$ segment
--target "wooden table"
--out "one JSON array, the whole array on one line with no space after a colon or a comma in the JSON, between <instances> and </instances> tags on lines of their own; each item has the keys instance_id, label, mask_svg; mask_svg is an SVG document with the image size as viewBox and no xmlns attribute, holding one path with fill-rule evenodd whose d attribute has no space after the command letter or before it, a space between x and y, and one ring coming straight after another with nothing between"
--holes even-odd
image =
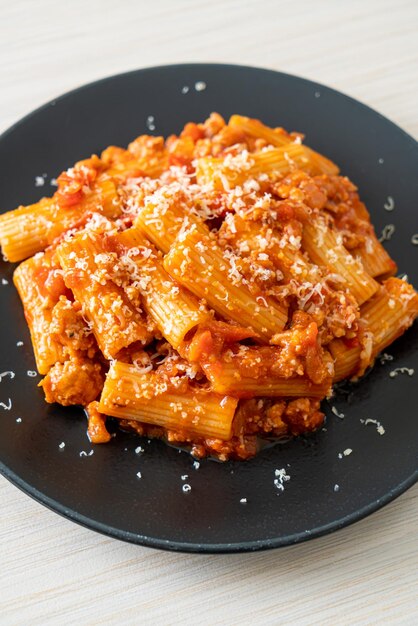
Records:
<instances>
[{"instance_id":1,"label":"wooden table","mask_svg":"<svg viewBox=\"0 0 418 626\"><path fill-rule=\"evenodd\" d=\"M0 485L1 626L48 624L260 624L417 624L418 540L417 534L418 488L414 488L373 516L330 536L290 548L263 553L229 556L206 556L165 553L118 542L83 529L40 506L2 479ZM417 41L418 3L414 0L354 0L346 2L297 0L289 1L213 0L207 3L159 0L148 2L121 0L117 3L104 0L60 2L49 0L0 2L0 131L36 107L63 92L100 77L140 67L176 62L213 61L258 65L304 76L338 89L369 104L412 134L418 136Z\"/></svg>"}]
</instances>

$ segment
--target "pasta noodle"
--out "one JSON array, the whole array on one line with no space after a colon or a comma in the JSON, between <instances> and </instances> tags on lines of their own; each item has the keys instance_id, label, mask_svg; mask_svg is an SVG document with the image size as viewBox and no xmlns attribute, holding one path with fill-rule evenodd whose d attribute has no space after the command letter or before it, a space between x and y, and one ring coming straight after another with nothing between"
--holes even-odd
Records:
<instances>
[{"instance_id":1,"label":"pasta noodle","mask_svg":"<svg viewBox=\"0 0 418 626\"><path fill-rule=\"evenodd\" d=\"M125 419L131 419L158 425L170 429L181 430L201 436L213 437L228 440L232 433L232 422L238 400L206 390L194 390L187 388L182 392L175 389L166 389L167 385L159 384L154 374L140 374L134 366L116 361L111 367L106 379L98 409L102 413ZM163 388L159 394L159 387Z\"/></svg>"},{"instance_id":2,"label":"pasta noodle","mask_svg":"<svg viewBox=\"0 0 418 626\"><path fill-rule=\"evenodd\" d=\"M35 204L21 207L15 210L0 216L0 241L4 255L12 262L19 261L43 250L62 234L78 225L94 212L99 212L108 217L115 217L119 214L118 201L115 184L110 180L104 180L96 185L94 189L74 204L63 209L55 198L44 198Z\"/></svg>"},{"instance_id":3,"label":"pasta noodle","mask_svg":"<svg viewBox=\"0 0 418 626\"><path fill-rule=\"evenodd\" d=\"M242 130L245 134L255 138L259 138L265 141L267 145L279 147L285 146L296 139L281 129L272 129L266 126L257 120L238 115L233 115L230 119L230 125L234 128ZM331 161L320 154L311 150L305 146L305 151L309 155L310 160L314 162L321 173L331 175L339 174L339 168Z\"/></svg>"},{"instance_id":4,"label":"pasta noodle","mask_svg":"<svg viewBox=\"0 0 418 626\"><path fill-rule=\"evenodd\" d=\"M14 274L14 282L25 309L25 316L29 327L37 368L40 374L45 374L56 362L64 360L63 347L61 343L51 336L50 327L52 321L53 307L58 303L60 296L65 294L65 287L58 264L54 262L54 252L49 252L32 257L19 265Z\"/></svg>"},{"instance_id":5,"label":"pasta noodle","mask_svg":"<svg viewBox=\"0 0 418 626\"><path fill-rule=\"evenodd\" d=\"M332 272L342 277L346 283L350 291L360 305L371 297L378 290L378 283L371 278L365 271L361 262L350 255L339 240L337 235L327 226L324 220L319 218L315 221L304 224L303 244L308 254L313 261L319 265L326 266Z\"/></svg>"},{"instance_id":6,"label":"pasta noodle","mask_svg":"<svg viewBox=\"0 0 418 626\"><path fill-rule=\"evenodd\" d=\"M259 451L262 441L302 434L318 429L325 419L319 403L332 392L332 384L347 378L360 378L380 353L411 325L418 314L418 295L407 281L393 277L397 266L378 239L357 190L332 161L304 144L302 134L269 127L243 115L233 115L228 122L215 112L203 123L188 122L178 136L160 137L141 135L124 148L111 146L60 174L54 196L0 215L0 245L9 262L23 261L15 270L14 279L25 313L46 402L85 407L89 437L93 444L107 443L113 436L107 431L108 418L114 418L120 427L147 437L158 437L176 445L187 446L196 459L211 455L221 460L250 458Z\"/></svg>"},{"instance_id":7,"label":"pasta noodle","mask_svg":"<svg viewBox=\"0 0 418 626\"><path fill-rule=\"evenodd\" d=\"M177 350L188 332L198 325L205 322L210 316L207 306L196 299L192 294L177 284L165 270L161 259L152 245L137 229L131 228L115 236L116 243L123 249L122 260L127 268L130 280L134 281L133 289L138 289L142 297L145 309L153 319L164 337Z\"/></svg>"},{"instance_id":8,"label":"pasta noodle","mask_svg":"<svg viewBox=\"0 0 418 626\"><path fill-rule=\"evenodd\" d=\"M278 330L283 328L287 320L287 314L285 308L261 293L253 293L236 267L233 256L225 260L225 255L208 233L204 237L193 225L189 231L185 231L183 235L177 239L164 260L164 268L179 282L200 298L204 298L213 309L226 319L232 320L249 327L259 335L267 340Z\"/></svg>"},{"instance_id":9,"label":"pasta noodle","mask_svg":"<svg viewBox=\"0 0 418 626\"><path fill-rule=\"evenodd\" d=\"M278 148L272 148L268 150L253 154L244 153L228 159L222 159L211 157L205 157L197 161L196 170L196 177L199 184L204 185L213 183L218 190L228 191L232 187L243 184L248 177L255 177L260 175L269 176L276 179L284 176L294 169L302 169L316 175L323 172L322 163L317 159L315 154L304 146L299 144L290 143Z\"/></svg>"},{"instance_id":10,"label":"pasta noodle","mask_svg":"<svg viewBox=\"0 0 418 626\"><path fill-rule=\"evenodd\" d=\"M335 380L340 380L349 376L362 375L366 367L373 362L379 352L386 348L410 326L418 314L418 295L409 284L402 280L395 278L389 278L380 288L378 293L361 308L361 318L365 326L362 341L351 347L347 348L342 340L334 340L330 345L330 349L335 361Z\"/></svg>"},{"instance_id":11,"label":"pasta noodle","mask_svg":"<svg viewBox=\"0 0 418 626\"><path fill-rule=\"evenodd\" d=\"M57 249L57 255L64 273L64 280L82 306L83 312L90 324L99 346L104 356L108 359L115 358L120 350L137 341L143 344L147 343L149 339L149 333L145 320L141 319L140 311L131 303L121 287L107 279L108 273L106 266L102 272L99 262L100 256L106 253L98 234L86 230L78 233L71 239L60 244Z\"/></svg>"}]
</instances>

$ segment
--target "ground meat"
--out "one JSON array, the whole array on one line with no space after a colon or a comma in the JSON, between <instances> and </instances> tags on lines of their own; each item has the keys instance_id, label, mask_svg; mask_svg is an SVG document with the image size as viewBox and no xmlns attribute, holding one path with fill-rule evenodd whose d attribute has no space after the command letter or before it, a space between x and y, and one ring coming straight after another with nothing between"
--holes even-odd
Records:
<instances>
[{"instance_id":1,"label":"ground meat","mask_svg":"<svg viewBox=\"0 0 418 626\"><path fill-rule=\"evenodd\" d=\"M307 398L299 398L292 401L290 401L283 415L283 420L288 424L291 434L296 435L315 430L322 425L324 418L324 414L319 410L321 402Z\"/></svg>"},{"instance_id":2,"label":"ground meat","mask_svg":"<svg viewBox=\"0 0 418 626\"><path fill-rule=\"evenodd\" d=\"M91 442L95 444L102 443L106 443L110 441L111 437L110 433L106 430L106 417L98 411L98 402L94 401L89 404L86 409L86 413L88 418L88 435Z\"/></svg>"},{"instance_id":3,"label":"ground meat","mask_svg":"<svg viewBox=\"0 0 418 626\"><path fill-rule=\"evenodd\" d=\"M45 398L48 403L52 403L56 402L64 406L73 405L79 405L86 406L97 398L104 384L104 378L101 365L83 358L73 357L63 363L56 363L50 370L40 384L43 388L45 394Z\"/></svg>"},{"instance_id":4,"label":"ground meat","mask_svg":"<svg viewBox=\"0 0 418 626\"><path fill-rule=\"evenodd\" d=\"M91 359L97 351L97 344L93 335L82 315L81 308L79 304L69 300L65 296L61 296L58 302L53 309L50 329L50 333L56 341L69 348L71 352L83 351Z\"/></svg>"},{"instance_id":5,"label":"ground meat","mask_svg":"<svg viewBox=\"0 0 418 626\"><path fill-rule=\"evenodd\" d=\"M200 459L209 456L215 457L222 461L231 459L246 460L253 457L266 442L282 441L293 435L297 435L316 430L323 424L324 414L319 410L321 402L308 398L299 398L295 400L263 400L255 398L247 400L241 400L234 419L234 435L231 439L226 441L214 438L198 438L183 431L167 430L163 428L131 420L120 420L121 427L134 432L144 437L157 438L163 439L172 445L187 448L193 456Z\"/></svg>"}]
</instances>

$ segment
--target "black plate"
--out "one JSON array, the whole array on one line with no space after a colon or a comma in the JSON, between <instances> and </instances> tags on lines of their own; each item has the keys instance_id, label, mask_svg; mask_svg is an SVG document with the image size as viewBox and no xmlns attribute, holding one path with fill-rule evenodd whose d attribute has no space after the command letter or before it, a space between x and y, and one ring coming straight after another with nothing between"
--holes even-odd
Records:
<instances>
[{"instance_id":1,"label":"black plate","mask_svg":"<svg viewBox=\"0 0 418 626\"><path fill-rule=\"evenodd\" d=\"M6 375L0 384L0 402L14 404L10 410L0 406L0 444L1 472L17 486L48 507L85 526L117 538L154 547L196 552L232 552L276 547L291 544L335 530L361 518L394 499L417 480L418 332L417 324L388 351L395 359L383 365L379 364L357 385L340 391L332 403L346 416L342 420L332 414L327 404L327 428L311 437L268 449L249 462L222 464L204 460L196 470L190 456L156 441L150 443L120 432L110 444L95 447L92 456L79 455L93 450L86 437L86 423L81 410L46 405L36 385L39 379L26 374L36 368L21 305L11 282L13 267L2 263L0 273L10 284L0 284L0 372L11 370L17 373L13 381ZM418 286L418 247L411 244L411 234L418 232L418 150L414 140L381 115L342 94L306 80L279 73L247 67L220 65L183 65L147 69L113 77L77 89L39 109L10 129L0 140L0 205L4 211L53 192L48 180L77 160L112 144L125 145L137 135L148 132L146 119L153 115L156 135L178 132L187 120L201 121L213 110L227 117L235 112L256 117L271 125L279 125L306 133L308 144L332 158L359 187L378 232L390 221L397 229L386 247L413 282ZM282 493L274 484L275 470L284 468L290 477ZM417 374L389 377L390 369L401 366L415 368ZM360 422L368 418L378 420L387 431L381 436L374 425ZM387 212L383 207L389 195L395 200L395 211ZM35 187L35 177L45 175L45 186ZM194 88L199 80L207 85L202 91ZM181 489L184 483L192 487L187 494ZM339 455L349 448L353 450L349 456ZM134 453L139 444L145 452Z\"/></svg>"}]
</instances>

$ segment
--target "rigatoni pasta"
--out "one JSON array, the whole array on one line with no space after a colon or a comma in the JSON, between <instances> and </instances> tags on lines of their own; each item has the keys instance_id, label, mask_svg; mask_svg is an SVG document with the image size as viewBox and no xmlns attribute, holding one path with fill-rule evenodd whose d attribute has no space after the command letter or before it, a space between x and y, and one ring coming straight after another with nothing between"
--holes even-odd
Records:
<instances>
[{"instance_id":1,"label":"rigatoni pasta","mask_svg":"<svg viewBox=\"0 0 418 626\"><path fill-rule=\"evenodd\" d=\"M11 262L20 261L38 252L42 251L64 233L73 228L79 226L82 221L86 221L93 212L102 214L108 217L117 217L119 213L118 200L115 183L111 180L105 179L96 183L92 189L86 190L69 201L73 203L66 205L62 204L62 198L43 198L36 204L20 207L15 210L0 216L0 239L4 256Z\"/></svg>"},{"instance_id":2,"label":"rigatoni pasta","mask_svg":"<svg viewBox=\"0 0 418 626\"><path fill-rule=\"evenodd\" d=\"M396 278L390 278L381 285L377 294L361 307L361 318L363 325L361 335L354 345L347 347L342 340L333 340L330 344L330 349L335 361L335 381L354 375L361 376L377 355L389 345L407 329L418 314L418 295L411 286L403 280Z\"/></svg>"},{"instance_id":3,"label":"rigatoni pasta","mask_svg":"<svg viewBox=\"0 0 418 626\"><path fill-rule=\"evenodd\" d=\"M198 297L205 299L216 312L225 319L234 321L249 328L266 341L277 331L283 328L287 320L287 309L268 296L263 296L263 292L251 287L237 268L233 254L228 255L218 245L209 232L203 234L193 225L179 236L164 259L164 267L175 279Z\"/></svg>"},{"instance_id":4,"label":"rigatoni pasta","mask_svg":"<svg viewBox=\"0 0 418 626\"><path fill-rule=\"evenodd\" d=\"M135 366L116 361L110 367L103 390L98 408L101 413L119 418L139 421L200 436L219 438L223 440L230 440L232 433L232 424L238 400L227 396L218 394L206 389L195 389L184 383L179 387L173 384L169 385L163 380L159 380L158 375L150 372L140 374Z\"/></svg>"},{"instance_id":5,"label":"rigatoni pasta","mask_svg":"<svg viewBox=\"0 0 418 626\"><path fill-rule=\"evenodd\" d=\"M310 221L305 224L303 234L303 245L310 258L317 264L324 266L332 273L339 275L345 282L348 289L355 298L359 305L368 300L378 290L378 284L370 275L366 273L360 260L353 257L344 247L338 236L327 224L325 219L320 217L315 220Z\"/></svg>"},{"instance_id":6,"label":"rigatoni pasta","mask_svg":"<svg viewBox=\"0 0 418 626\"><path fill-rule=\"evenodd\" d=\"M258 120L239 115L233 115L230 119L229 123L232 128L243 131L245 135L261 140L268 146L282 147L302 139L301 135L294 134L293 136L289 134L282 128L273 129L263 124ZM305 153L309 155L311 162L315 164L317 168L321 173L331 175L336 175L340 172L337 165L322 155L304 146Z\"/></svg>"},{"instance_id":7,"label":"rigatoni pasta","mask_svg":"<svg viewBox=\"0 0 418 626\"><path fill-rule=\"evenodd\" d=\"M324 423L320 402L332 393L332 384L346 378L360 378L379 353L407 329L418 315L418 295L407 281L394 277L397 267L375 234L369 215L355 188L332 161L303 144L303 135L265 126L260 121L234 114L227 123L215 112L203 124L187 123L179 136L162 137L140 136L125 149L113 146L61 173L54 196L0 215L0 246L8 261L24 261L15 269L14 280L25 311L46 402L84 406L88 419L88 435L94 444L112 440L105 424L112 418L123 428L148 437L160 437L176 445L187 446L197 459L211 454L219 459L247 459L256 454L264 440L308 433Z\"/></svg>"},{"instance_id":8,"label":"rigatoni pasta","mask_svg":"<svg viewBox=\"0 0 418 626\"><path fill-rule=\"evenodd\" d=\"M14 283L17 289L25 310L25 316L29 327L37 368L40 374L47 374L49 370L54 364L63 360L63 345L50 333L54 306L58 303L60 296L65 294L65 286L62 276L62 271L58 263L54 258L55 254L52 249L28 259L19 265L14 274ZM42 282L38 281L41 275Z\"/></svg>"},{"instance_id":9,"label":"rigatoni pasta","mask_svg":"<svg viewBox=\"0 0 418 626\"><path fill-rule=\"evenodd\" d=\"M268 150L250 154L244 151L234 156L229 154L226 158L204 157L197 160L196 169L196 179L199 185L213 184L216 189L227 191L234 187L241 186L246 180L260 176L267 177L276 180L281 178L296 168L301 168L313 174L319 174L323 172L322 164L311 151L301 144L290 143L278 148L272 148ZM334 168L337 174L338 168Z\"/></svg>"},{"instance_id":10,"label":"rigatoni pasta","mask_svg":"<svg viewBox=\"0 0 418 626\"><path fill-rule=\"evenodd\" d=\"M143 344L148 343L152 336L147 327L146 320L142 317L140 307L134 306L120 286L110 279L111 268L107 265L112 259L108 259L103 244L103 233L99 233L86 229L74 235L70 240L59 243L56 253L61 265L65 282L68 288L72 290L74 296L81 305L84 314L96 338L99 347L106 359L114 359L121 350L136 342Z\"/></svg>"},{"instance_id":11,"label":"rigatoni pasta","mask_svg":"<svg viewBox=\"0 0 418 626\"><path fill-rule=\"evenodd\" d=\"M129 277L129 284L126 288L128 297L135 298L135 291L139 292L146 310L155 323L163 336L173 348L178 349L185 337L192 329L208 320L211 316L206 304L198 299L176 282L172 278L164 269L162 258L153 246L142 234L138 229L132 227L114 236L113 240L121 255L121 271L126 273Z\"/></svg>"}]
</instances>

